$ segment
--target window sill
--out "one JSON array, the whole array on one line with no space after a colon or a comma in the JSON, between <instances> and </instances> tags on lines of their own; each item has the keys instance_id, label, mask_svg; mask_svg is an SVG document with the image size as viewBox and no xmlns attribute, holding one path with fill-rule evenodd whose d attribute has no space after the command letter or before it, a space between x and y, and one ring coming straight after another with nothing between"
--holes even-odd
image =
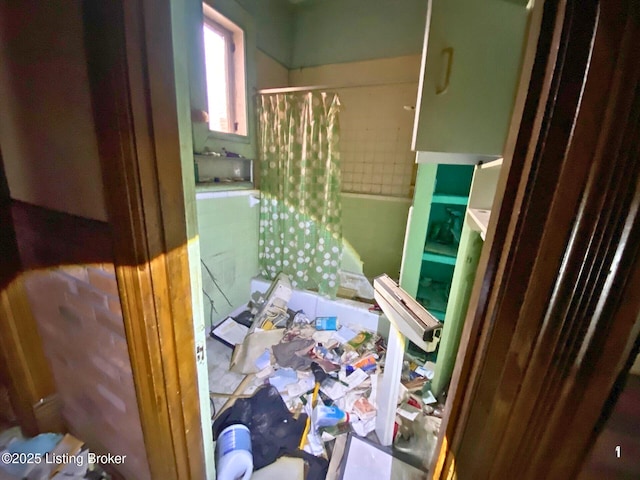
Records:
<instances>
[{"instance_id":1,"label":"window sill","mask_svg":"<svg viewBox=\"0 0 640 480\"><path fill-rule=\"evenodd\" d=\"M237 182L221 183L217 182L203 183L196 183L196 198L199 199L220 197L229 196L258 194L259 192L251 182L246 181L244 182Z\"/></svg>"}]
</instances>

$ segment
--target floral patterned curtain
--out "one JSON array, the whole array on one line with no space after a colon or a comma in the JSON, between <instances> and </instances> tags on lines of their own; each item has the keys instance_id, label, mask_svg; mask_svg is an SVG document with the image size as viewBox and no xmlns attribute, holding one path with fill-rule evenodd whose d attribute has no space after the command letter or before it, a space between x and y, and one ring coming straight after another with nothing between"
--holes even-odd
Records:
<instances>
[{"instance_id":1,"label":"floral patterned curtain","mask_svg":"<svg viewBox=\"0 0 640 480\"><path fill-rule=\"evenodd\" d=\"M260 208L259 257L262 276L273 279L281 271L289 275L295 287L307 289L317 289L321 294L335 297L338 287L338 273L342 252L342 232L341 225L339 129L339 100L337 95L323 92L294 93L261 95L258 99L259 137L259 152L261 169L260 186L262 199Z\"/></svg>"}]
</instances>

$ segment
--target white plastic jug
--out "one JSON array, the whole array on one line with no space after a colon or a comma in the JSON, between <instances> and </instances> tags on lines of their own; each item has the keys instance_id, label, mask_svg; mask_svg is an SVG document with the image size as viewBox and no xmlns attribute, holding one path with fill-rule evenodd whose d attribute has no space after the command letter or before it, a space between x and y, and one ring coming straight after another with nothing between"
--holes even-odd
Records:
<instances>
[{"instance_id":1,"label":"white plastic jug","mask_svg":"<svg viewBox=\"0 0 640 480\"><path fill-rule=\"evenodd\" d=\"M226 427L218 436L216 448L217 450L216 460L217 480L249 480L253 471L253 464L251 438L249 429L245 426L240 424L237 424Z\"/></svg>"}]
</instances>

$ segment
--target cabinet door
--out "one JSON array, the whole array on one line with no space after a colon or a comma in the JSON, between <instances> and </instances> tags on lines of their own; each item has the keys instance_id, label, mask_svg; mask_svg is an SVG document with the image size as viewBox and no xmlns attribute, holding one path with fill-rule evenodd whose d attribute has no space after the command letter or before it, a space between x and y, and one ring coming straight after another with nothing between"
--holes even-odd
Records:
<instances>
[{"instance_id":1,"label":"cabinet door","mask_svg":"<svg viewBox=\"0 0 640 480\"><path fill-rule=\"evenodd\" d=\"M463 230L451 286L444 324L439 347L434 378L432 382L432 390L437 396L445 389L451 378L456 358L472 290L475 279L478 264L484 242L478 233L474 231L465 223Z\"/></svg>"},{"instance_id":2,"label":"cabinet door","mask_svg":"<svg viewBox=\"0 0 640 480\"><path fill-rule=\"evenodd\" d=\"M529 16L526 7L503 0L431 0L428 12L424 49L412 147L415 151L486 155L501 155L509 125L520 73L521 61Z\"/></svg>"},{"instance_id":3,"label":"cabinet door","mask_svg":"<svg viewBox=\"0 0 640 480\"><path fill-rule=\"evenodd\" d=\"M409 213L405 237L399 286L415 299L418 292L424 247L428 228L432 197L436 183L437 165L419 165L416 180L413 203Z\"/></svg>"}]
</instances>

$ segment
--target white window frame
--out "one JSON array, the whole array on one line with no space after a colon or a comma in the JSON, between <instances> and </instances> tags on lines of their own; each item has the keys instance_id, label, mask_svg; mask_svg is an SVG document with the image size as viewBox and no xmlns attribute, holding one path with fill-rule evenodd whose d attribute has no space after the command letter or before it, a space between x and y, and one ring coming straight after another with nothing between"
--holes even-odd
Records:
<instances>
[{"instance_id":1,"label":"white window frame","mask_svg":"<svg viewBox=\"0 0 640 480\"><path fill-rule=\"evenodd\" d=\"M226 53L227 93L227 109L230 126L230 131L213 130L210 122L209 129L213 135L225 138L232 137L248 138L248 121L247 106L245 50L245 32L237 25L207 4L203 2L203 27L206 26L226 37L227 43L230 47ZM208 90L205 79L205 92L208 106Z\"/></svg>"}]
</instances>

